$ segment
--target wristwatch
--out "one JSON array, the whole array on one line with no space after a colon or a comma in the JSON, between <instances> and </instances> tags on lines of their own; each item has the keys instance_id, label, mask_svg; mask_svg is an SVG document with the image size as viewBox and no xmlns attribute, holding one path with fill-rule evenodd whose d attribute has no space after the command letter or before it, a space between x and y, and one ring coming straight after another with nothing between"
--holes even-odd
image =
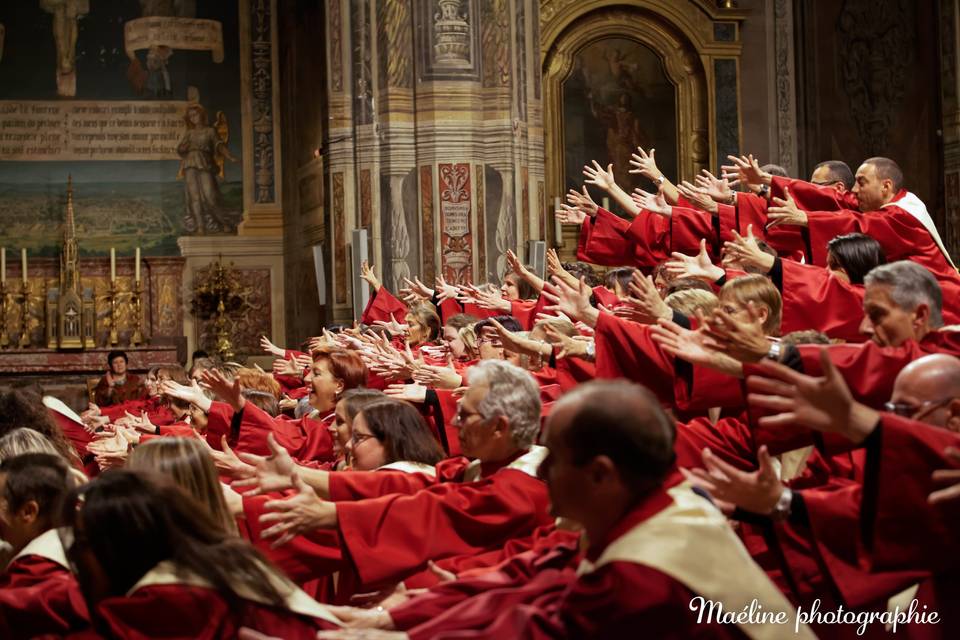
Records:
<instances>
[{"instance_id":1,"label":"wristwatch","mask_svg":"<svg viewBox=\"0 0 960 640\"><path fill-rule=\"evenodd\" d=\"M659 186L657 187L662 186L665 180L665 176L661 175L653 181Z\"/></svg>"},{"instance_id":2,"label":"wristwatch","mask_svg":"<svg viewBox=\"0 0 960 640\"><path fill-rule=\"evenodd\" d=\"M594 361L596 356L595 349L595 342L592 341L587 343L586 348L586 359L589 361Z\"/></svg>"},{"instance_id":3,"label":"wristwatch","mask_svg":"<svg viewBox=\"0 0 960 640\"><path fill-rule=\"evenodd\" d=\"M770 190L769 186L765 184L762 184L758 193L759 197L767 198L769 194Z\"/></svg>"},{"instance_id":4,"label":"wristwatch","mask_svg":"<svg viewBox=\"0 0 960 640\"><path fill-rule=\"evenodd\" d=\"M782 492L770 514L771 519L778 521L782 521L788 518L791 512L793 496L791 489L784 487Z\"/></svg>"},{"instance_id":5,"label":"wristwatch","mask_svg":"<svg viewBox=\"0 0 960 640\"><path fill-rule=\"evenodd\" d=\"M779 361L782 351L782 343L778 342L772 342L768 351L765 358L775 361Z\"/></svg>"}]
</instances>

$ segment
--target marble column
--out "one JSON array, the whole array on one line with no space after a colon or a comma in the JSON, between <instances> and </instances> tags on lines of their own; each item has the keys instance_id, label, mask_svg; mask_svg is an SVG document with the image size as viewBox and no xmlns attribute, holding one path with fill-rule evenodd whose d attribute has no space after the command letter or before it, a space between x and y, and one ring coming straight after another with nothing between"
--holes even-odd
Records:
<instances>
[{"instance_id":1,"label":"marble column","mask_svg":"<svg viewBox=\"0 0 960 640\"><path fill-rule=\"evenodd\" d=\"M440 273L455 281L499 279L505 267L498 255L542 234L543 148L539 81L538 2L526 0L330 0L326 15L328 136L324 160L331 192L330 245L332 249L333 317L345 321L360 312L349 305L352 282L346 245L335 240L349 237L350 230L364 226L371 232L371 255L388 287L399 288L404 277L417 274L429 279ZM342 183L341 197L333 192Z\"/></svg>"}]
</instances>

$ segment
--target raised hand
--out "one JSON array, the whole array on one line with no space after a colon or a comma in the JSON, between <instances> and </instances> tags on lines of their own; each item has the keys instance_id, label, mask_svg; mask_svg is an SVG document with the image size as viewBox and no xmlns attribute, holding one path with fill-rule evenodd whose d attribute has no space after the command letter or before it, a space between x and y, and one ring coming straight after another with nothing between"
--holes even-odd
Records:
<instances>
[{"instance_id":1,"label":"raised hand","mask_svg":"<svg viewBox=\"0 0 960 640\"><path fill-rule=\"evenodd\" d=\"M723 178L731 181L730 184L738 183L747 186L753 186L758 187L765 184L769 185L772 179L772 175L761 170L758 161L754 158L752 154L745 156L727 156L732 164L722 166Z\"/></svg>"},{"instance_id":2,"label":"raised hand","mask_svg":"<svg viewBox=\"0 0 960 640\"><path fill-rule=\"evenodd\" d=\"M592 294L592 289L586 285L582 277L575 288L557 278L553 278L557 293L549 292L545 289L541 294L552 304L546 307L547 311L559 312L574 320L580 320L591 326L595 326L600 312L590 304L590 298Z\"/></svg>"},{"instance_id":3,"label":"raised hand","mask_svg":"<svg viewBox=\"0 0 960 640\"><path fill-rule=\"evenodd\" d=\"M411 288L414 291L420 295L428 299L433 299L434 291L425 285L416 275L413 282L406 278L403 279Z\"/></svg>"},{"instance_id":4,"label":"raised hand","mask_svg":"<svg viewBox=\"0 0 960 640\"><path fill-rule=\"evenodd\" d=\"M512 250L508 249L505 254L506 263L513 273L525 279L529 272L517 256Z\"/></svg>"},{"instance_id":5,"label":"raised hand","mask_svg":"<svg viewBox=\"0 0 960 640\"><path fill-rule=\"evenodd\" d=\"M544 326L547 341L553 346L558 348L557 353L557 358L579 357L584 358L588 356L588 346L594 340L583 336L568 336L556 330L555 328L548 324Z\"/></svg>"},{"instance_id":6,"label":"raised hand","mask_svg":"<svg viewBox=\"0 0 960 640\"><path fill-rule=\"evenodd\" d=\"M752 224L747 226L747 236L740 236L736 230L731 231L735 240L724 242L725 254L737 262L741 267L748 266L760 269L766 274L773 268L775 261L775 256L768 254L760 249L758 242L753 233Z\"/></svg>"},{"instance_id":7,"label":"raised hand","mask_svg":"<svg viewBox=\"0 0 960 640\"><path fill-rule=\"evenodd\" d=\"M260 345L263 350L267 353L273 354L278 357L283 357L286 351L273 343L265 336L261 336L260 341Z\"/></svg>"},{"instance_id":8,"label":"raised hand","mask_svg":"<svg viewBox=\"0 0 960 640\"><path fill-rule=\"evenodd\" d=\"M879 413L854 400L846 383L831 361L828 348L822 348L820 360L824 376L814 377L799 373L781 364L765 360L758 365L763 373L747 378L748 402L751 407L767 410L774 413L759 418L759 424L773 428L790 425L798 425L819 431L837 433L857 443L862 442L875 428L879 420Z\"/></svg>"},{"instance_id":9,"label":"raised hand","mask_svg":"<svg viewBox=\"0 0 960 640\"><path fill-rule=\"evenodd\" d=\"M631 156L629 173L634 174L638 174L650 180L655 181L662 176L655 162L655 149L651 148L649 153L638 147L637 152Z\"/></svg>"},{"instance_id":10,"label":"raised hand","mask_svg":"<svg viewBox=\"0 0 960 640\"><path fill-rule=\"evenodd\" d=\"M422 403L425 401L427 388L419 384L391 384L384 391L385 395L400 400L416 403Z\"/></svg>"},{"instance_id":11,"label":"raised hand","mask_svg":"<svg viewBox=\"0 0 960 640\"><path fill-rule=\"evenodd\" d=\"M566 195L566 200L569 205L578 209L587 216L592 217L596 215L599 208L598 204L592 199L585 185L580 192L570 189Z\"/></svg>"},{"instance_id":12,"label":"raised hand","mask_svg":"<svg viewBox=\"0 0 960 640\"><path fill-rule=\"evenodd\" d=\"M390 320L386 321L380 320L375 320L372 325L382 327L385 329L392 335L400 335L405 334L408 329L408 325L399 322L391 316Z\"/></svg>"},{"instance_id":13,"label":"raised hand","mask_svg":"<svg viewBox=\"0 0 960 640\"><path fill-rule=\"evenodd\" d=\"M450 390L458 388L463 384L462 376L451 366L421 365L412 374L413 379L417 384L437 389L446 389Z\"/></svg>"},{"instance_id":14,"label":"raised hand","mask_svg":"<svg viewBox=\"0 0 960 640\"><path fill-rule=\"evenodd\" d=\"M255 468L251 465L247 464L240 460L230 447L226 436L222 436L221 441L221 450L219 451L211 447L205 438L200 438L200 441L212 459L216 468L220 471L234 478L250 478L255 472Z\"/></svg>"},{"instance_id":15,"label":"raised hand","mask_svg":"<svg viewBox=\"0 0 960 640\"><path fill-rule=\"evenodd\" d=\"M705 193L718 203L731 204L734 196L734 192L730 187L729 181L725 179L719 179L706 169L703 169L694 179L694 184L705 191Z\"/></svg>"},{"instance_id":16,"label":"raised hand","mask_svg":"<svg viewBox=\"0 0 960 640\"><path fill-rule=\"evenodd\" d=\"M804 227L808 225L808 218L805 212L800 209L796 204L794 199L790 194L788 188L784 187L785 200L777 197L772 198L772 202L773 206L768 207L767 214L769 222L767 226L769 228L779 225L791 225Z\"/></svg>"},{"instance_id":17,"label":"raised hand","mask_svg":"<svg viewBox=\"0 0 960 640\"><path fill-rule=\"evenodd\" d=\"M241 452L238 459L227 446L224 438L224 453L228 452L243 467L240 474L234 476L242 478L232 483L245 495L256 495L274 492L283 491L292 487L291 478L298 470L297 466L285 448L278 445L272 433L268 435L267 443L271 454L267 457Z\"/></svg>"},{"instance_id":18,"label":"raised hand","mask_svg":"<svg viewBox=\"0 0 960 640\"><path fill-rule=\"evenodd\" d=\"M585 183L597 186L609 192L613 190L616 186L613 170L613 164L608 164L606 171L596 160L592 160L592 165L585 165L583 169L583 174L586 178Z\"/></svg>"},{"instance_id":19,"label":"raised hand","mask_svg":"<svg viewBox=\"0 0 960 640\"><path fill-rule=\"evenodd\" d=\"M651 327L651 336L668 354L694 364L718 368L724 356L715 350L715 345L706 333L705 328L701 325L695 331L684 328L670 320L659 320L657 324ZM702 321L702 313L697 315Z\"/></svg>"},{"instance_id":20,"label":"raised hand","mask_svg":"<svg viewBox=\"0 0 960 640\"><path fill-rule=\"evenodd\" d=\"M375 292L378 292L382 286L381 282L374 272L374 268L365 261L363 261L361 265L361 272L360 277L368 283Z\"/></svg>"},{"instance_id":21,"label":"raised hand","mask_svg":"<svg viewBox=\"0 0 960 640\"><path fill-rule=\"evenodd\" d=\"M260 516L260 524L269 525L260 533L263 539L276 538L271 547L276 548L288 542L298 535L319 529L328 529L336 527L337 521L335 504L321 500L313 489L295 473L291 477L291 483L296 492L293 496L280 500L270 500L263 505L267 512Z\"/></svg>"},{"instance_id":22,"label":"raised hand","mask_svg":"<svg viewBox=\"0 0 960 640\"><path fill-rule=\"evenodd\" d=\"M632 297L625 300L625 308L635 311L639 319L634 320L647 324L654 324L659 318L671 319L673 315L671 308L661 298L651 277L642 275L639 271L635 271L627 288ZM623 312L618 313L619 308L615 308L613 313L620 316Z\"/></svg>"},{"instance_id":23,"label":"raised hand","mask_svg":"<svg viewBox=\"0 0 960 640\"><path fill-rule=\"evenodd\" d=\"M495 320L491 319L491 323L496 331L505 349L519 354L532 355L548 356L552 350L550 346L541 342L527 338L508 330Z\"/></svg>"},{"instance_id":24,"label":"raised hand","mask_svg":"<svg viewBox=\"0 0 960 640\"><path fill-rule=\"evenodd\" d=\"M183 385L171 380L166 380L160 383L159 389L161 393L173 397L192 403L205 412L209 412L212 402L202 391L195 380L190 386Z\"/></svg>"},{"instance_id":25,"label":"raised hand","mask_svg":"<svg viewBox=\"0 0 960 640\"><path fill-rule=\"evenodd\" d=\"M726 274L723 269L713 264L706 249L706 240L702 239L700 246L700 252L695 256L688 256L674 251L664 266L671 278L698 278L710 282L714 282Z\"/></svg>"},{"instance_id":26,"label":"raised hand","mask_svg":"<svg viewBox=\"0 0 960 640\"><path fill-rule=\"evenodd\" d=\"M635 189L631 197L634 203L641 209L666 217L671 217L672 213L672 208L666 201L662 193L658 193L655 195L640 189Z\"/></svg>"},{"instance_id":27,"label":"raised hand","mask_svg":"<svg viewBox=\"0 0 960 640\"><path fill-rule=\"evenodd\" d=\"M765 445L760 447L757 455L759 466L757 470L751 472L743 471L725 462L706 448L701 452L705 469L693 469L687 477L695 484L706 490L717 500L735 505L747 511L765 516L773 511L785 488L779 478L771 457Z\"/></svg>"},{"instance_id":28,"label":"raised hand","mask_svg":"<svg viewBox=\"0 0 960 640\"><path fill-rule=\"evenodd\" d=\"M459 293L458 289L456 285L448 284L445 280L442 274L436 277L435 285L439 302L443 302L449 299L456 299Z\"/></svg>"},{"instance_id":29,"label":"raised hand","mask_svg":"<svg viewBox=\"0 0 960 640\"><path fill-rule=\"evenodd\" d=\"M684 180L677 188L682 195L696 207L712 214L716 214L718 210L717 202L710 196L706 189L694 185Z\"/></svg>"},{"instance_id":30,"label":"raised hand","mask_svg":"<svg viewBox=\"0 0 960 640\"><path fill-rule=\"evenodd\" d=\"M245 405L246 401L242 394L242 390L239 378L235 378L232 381L227 379L219 370L209 369L203 371L200 376L200 382L209 388L218 397L223 401L228 404L236 411L241 411Z\"/></svg>"},{"instance_id":31,"label":"raised hand","mask_svg":"<svg viewBox=\"0 0 960 640\"><path fill-rule=\"evenodd\" d=\"M705 324L706 331L718 350L741 362L756 362L764 358L770 350L770 343L763 326L763 322L753 301L748 301L746 305L747 318L743 321L737 318L731 313L719 306Z\"/></svg>"},{"instance_id":32,"label":"raised hand","mask_svg":"<svg viewBox=\"0 0 960 640\"><path fill-rule=\"evenodd\" d=\"M557 219L561 224L571 224L581 226L586 220L588 216L580 209L565 204L561 204L559 209L554 212Z\"/></svg>"}]
</instances>

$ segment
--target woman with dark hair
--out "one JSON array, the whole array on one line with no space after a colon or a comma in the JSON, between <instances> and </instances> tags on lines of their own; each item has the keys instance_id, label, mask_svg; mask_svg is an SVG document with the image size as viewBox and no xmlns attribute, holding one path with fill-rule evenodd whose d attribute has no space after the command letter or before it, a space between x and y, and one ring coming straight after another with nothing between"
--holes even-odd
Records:
<instances>
[{"instance_id":1,"label":"woman with dark hair","mask_svg":"<svg viewBox=\"0 0 960 640\"><path fill-rule=\"evenodd\" d=\"M422 415L411 405L402 401L386 399L369 404L362 408L353 421L351 438L347 445L354 470L390 469L431 474L435 464L445 457L442 450Z\"/></svg>"},{"instance_id":2,"label":"woman with dark hair","mask_svg":"<svg viewBox=\"0 0 960 640\"><path fill-rule=\"evenodd\" d=\"M72 440L67 437L56 419L56 414L52 415L39 395L25 390L14 390L0 395L0 437L18 428L28 428L38 432L47 438L61 456L72 465L82 469L81 452L86 453L86 446L91 438L78 424Z\"/></svg>"},{"instance_id":3,"label":"woman with dark hair","mask_svg":"<svg viewBox=\"0 0 960 640\"><path fill-rule=\"evenodd\" d=\"M634 267L619 267L607 271L604 277L604 283L607 289L611 291L619 298L623 298L629 296L629 285L636 270Z\"/></svg>"},{"instance_id":4,"label":"woman with dark hair","mask_svg":"<svg viewBox=\"0 0 960 640\"><path fill-rule=\"evenodd\" d=\"M226 531L204 508L171 481L152 473L112 470L68 495L62 514L65 548L87 602L95 630L106 638L152 637L235 638L241 626L284 638L314 638L318 628L337 628L338 620L323 606L311 599L269 564L252 546Z\"/></svg>"},{"instance_id":5,"label":"woman with dark hair","mask_svg":"<svg viewBox=\"0 0 960 640\"><path fill-rule=\"evenodd\" d=\"M332 466L333 470L338 470L350 466L348 443L351 439L353 422L356 416L366 405L386 398L382 391L374 389L357 388L346 391L337 403L335 411L335 420L332 426L332 433L334 437L334 451L338 459Z\"/></svg>"},{"instance_id":6,"label":"woman with dark hair","mask_svg":"<svg viewBox=\"0 0 960 640\"><path fill-rule=\"evenodd\" d=\"M852 284L863 285L865 276L875 267L886 263L885 253L880 243L870 236L860 233L851 233L835 237L827 243L827 268L837 276Z\"/></svg>"}]
</instances>

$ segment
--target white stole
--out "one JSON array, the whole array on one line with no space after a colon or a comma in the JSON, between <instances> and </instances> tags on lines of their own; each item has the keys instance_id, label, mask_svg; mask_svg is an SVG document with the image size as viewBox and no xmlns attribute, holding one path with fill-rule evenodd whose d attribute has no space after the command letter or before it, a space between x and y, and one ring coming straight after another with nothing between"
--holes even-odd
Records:
<instances>
[{"instance_id":1,"label":"white stole","mask_svg":"<svg viewBox=\"0 0 960 640\"><path fill-rule=\"evenodd\" d=\"M538 477L538 470L540 465L546 457L548 452L547 448L537 445L532 445L528 451L518 458L503 468L508 469L515 469L523 472L533 477ZM464 482L473 482L481 479L481 461L477 460L473 460L467 466L464 472Z\"/></svg>"},{"instance_id":2,"label":"white stole","mask_svg":"<svg viewBox=\"0 0 960 640\"><path fill-rule=\"evenodd\" d=\"M704 498L692 492L689 484L685 483L667 490L674 502L666 508L639 524L609 545L594 565L584 561L578 573L590 571L616 561L636 563L663 572L706 600L722 603L724 611L738 613L755 600L762 606L761 612L787 612L789 623L782 625L771 623L737 625L744 634L756 640L778 640L787 636L801 640L815 640L816 636L805 626L801 626L798 633L794 634L795 609L752 559L721 513Z\"/></svg>"},{"instance_id":3,"label":"white stole","mask_svg":"<svg viewBox=\"0 0 960 640\"><path fill-rule=\"evenodd\" d=\"M342 627L343 623L331 612L327 606L316 601L283 576L270 567L262 565L272 584L283 597L283 607L291 612L320 619ZM213 589L212 585L205 579L186 568L177 573L175 563L169 560L163 560L149 571L127 592L127 597L144 587L159 585L182 585ZM273 605L244 584L233 584L232 587L237 595L246 600L267 606Z\"/></svg>"},{"instance_id":4,"label":"white stole","mask_svg":"<svg viewBox=\"0 0 960 640\"><path fill-rule=\"evenodd\" d=\"M929 214L925 205L916 195L911 192L907 192L903 197L881 206L881 208L896 206L902 209L918 220L927 231L935 242L949 264L955 269L957 269L945 247L932 218Z\"/></svg>"},{"instance_id":5,"label":"white stole","mask_svg":"<svg viewBox=\"0 0 960 640\"><path fill-rule=\"evenodd\" d=\"M19 552L15 555L11 561L21 557L31 555L40 557L52 561L70 571L70 568L60 536L57 529L49 529L32 540Z\"/></svg>"},{"instance_id":6,"label":"white stole","mask_svg":"<svg viewBox=\"0 0 960 640\"><path fill-rule=\"evenodd\" d=\"M377 470L392 470L401 471L407 473L420 473L434 477L436 476L436 470L434 466L423 463L411 461L402 460L383 465L377 468Z\"/></svg>"}]
</instances>

